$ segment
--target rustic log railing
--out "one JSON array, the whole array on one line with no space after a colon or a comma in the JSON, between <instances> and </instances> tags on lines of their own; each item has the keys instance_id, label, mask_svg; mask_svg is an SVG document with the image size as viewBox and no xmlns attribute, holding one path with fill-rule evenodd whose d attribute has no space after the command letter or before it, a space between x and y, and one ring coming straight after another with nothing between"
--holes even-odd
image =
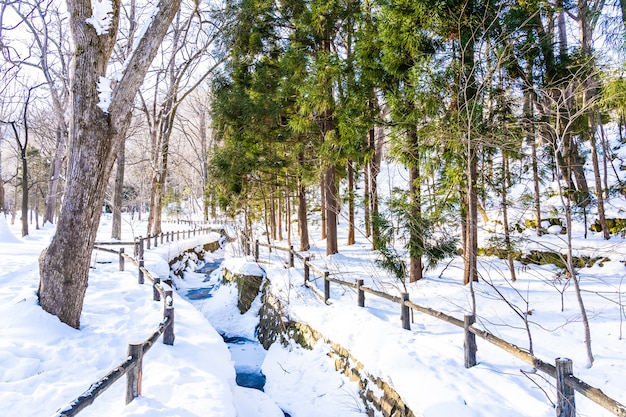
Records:
<instances>
[{"instance_id":1,"label":"rustic log railing","mask_svg":"<svg viewBox=\"0 0 626 417\"><path fill-rule=\"evenodd\" d=\"M151 240L154 239L156 248L159 237L162 244L165 238L167 242L181 239L181 232L168 232L152 236L140 237L134 242L97 242L93 249L119 255L119 270L124 271L126 258L138 268L138 284L144 284L144 278L148 278L152 283L153 289L153 300L158 301L163 300L163 320L146 340L140 343L129 343L127 357L98 381L92 384L86 391L65 407L57 411L54 417L69 417L77 415L80 411L93 403L95 399L103 393L118 380L127 375L126 404L130 403L141 394L143 357L162 335L164 344L173 345L175 340L174 321L173 290L168 279L162 283L160 277L154 277L144 266L144 252L146 245L149 249ZM224 230L205 227L182 231L182 239L189 238L193 236L215 232L222 233ZM102 247L102 246L115 245L134 246L137 259L125 253L123 246L117 250Z\"/></svg>"},{"instance_id":2,"label":"rustic log railing","mask_svg":"<svg viewBox=\"0 0 626 417\"><path fill-rule=\"evenodd\" d=\"M575 417L576 413L574 395L575 391L619 417L626 417L626 406L608 396L601 390L591 386L573 375L573 365L571 360L566 358L555 358L555 366L534 356L517 346L497 337L490 333L474 326L475 317L471 314L465 315L462 320L431 308L419 305L409 301L409 293L402 293L397 296L364 286L361 279L351 282L330 276L330 272L319 268L310 262L310 258L294 251L293 246L287 248L246 240L246 253L254 253L255 262L260 259L259 247L266 247L270 250L289 252L289 267L294 267L293 260L296 257L302 261L304 274L304 286L312 290L319 299L326 304L330 304L330 282L355 289L358 293L357 301L359 307L365 307L365 292L400 305L402 325L404 329L411 330L410 310L426 314L463 329L465 334L464 344L465 368L476 365L476 356L477 348L475 335L494 345L548 375L556 380L557 396L557 417ZM311 283L311 270L324 280L324 292Z\"/></svg>"}]
</instances>

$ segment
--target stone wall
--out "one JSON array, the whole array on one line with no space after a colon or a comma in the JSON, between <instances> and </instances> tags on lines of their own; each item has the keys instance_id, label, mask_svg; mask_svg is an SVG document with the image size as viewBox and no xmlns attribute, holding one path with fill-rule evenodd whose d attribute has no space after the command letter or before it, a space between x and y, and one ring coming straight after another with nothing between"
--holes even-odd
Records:
<instances>
[{"instance_id":1,"label":"stone wall","mask_svg":"<svg viewBox=\"0 0 626 417\"><path fill-rule=\"evenodd\" d=\"M413 411L408 408L394 389L379 377L370 374L365 368L350 352L340 345L330 340L316 330L306 324L293 321L284 316L280 300L273 296L269 290L269 286L265 286L263 293L263 301L259 316L260 320L258 331L259 342L267 349L273 342L279 342L285 344L288 340L292 340L305 348L310 349L321 340L331 348L328 354L334 360L336 369L345 375L353 382L358 384L361 398L367 409L368 415L374 416L374 410L378 410L384 417L415 417Z\"/></svg>"}]
</instances>

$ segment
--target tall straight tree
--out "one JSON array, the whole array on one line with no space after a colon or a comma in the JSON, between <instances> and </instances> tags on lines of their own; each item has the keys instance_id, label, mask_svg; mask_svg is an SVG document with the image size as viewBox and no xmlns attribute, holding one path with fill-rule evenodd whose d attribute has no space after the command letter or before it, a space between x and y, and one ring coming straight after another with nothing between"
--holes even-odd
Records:
<instances>
[{"instance_id":1,"label":"tall straight tree","mask_svg":"<svg viewBox=\"0 0 626 417\"><path fill-rule=\"evenodd\" d=\"M120 15L120 1L115 0L110 3L111 9L104 14L95 12L90 0L66 0L74 49L70 85L69 157L65 192L56 231L49 246L43 251L39 259L40 279L38 294L40 304L44 310L59 317L61 321L75 328L79 328L84 298L88 283L90 259L98 227L107 184L121 141L129 126L134 99L148 69L159 48L167 30L180 5L180 0L159 0L136 47L125 63L125 68L110 96L106 93L111 87L111 79L107 78L106 70L115 44Z\"/></svg>"}]
</instances>

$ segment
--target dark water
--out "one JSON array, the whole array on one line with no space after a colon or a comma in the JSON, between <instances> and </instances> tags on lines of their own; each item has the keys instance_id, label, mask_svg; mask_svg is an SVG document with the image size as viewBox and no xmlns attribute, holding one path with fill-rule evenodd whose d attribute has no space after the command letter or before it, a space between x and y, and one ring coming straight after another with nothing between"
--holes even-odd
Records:
<instances>
[{"instance_id":1,"label":"dark water","mask_svg":"<svg viewBox=\"0 0 626 417\"><path fill-rule=\"evenodd\" d=\"M266 378L260 368L265 356L265 351L258 341L239 336L229 336L221 335L227 344L235 365L236 377L236 382L239 386L256 389L263 391L266 382ZM291 417L287 412L283 411L285 417Z\"/></svg>"},{"instance_id":2,"label":"dark water","mask_svg":"<svg viewBox=\"0 0 626 417\"><path fill-rule=\"evenodd\" d=\"M189 289L186 294L186 297L191 300L199 300L211 298L212 295L211 292L213 290L213 286L209 286L211 287L197 288L193 289Z\"/></svg>"},{"instance_id":3,"label":"dark water","mask_svg":"<svg viewBox=\"0 0 626 417\"><path fill-rule=\"evenodd\" d=\"M260 368L262 362L265 355L265 351L258 341L239 336L224 336L222 337L227 344L235 365L236 377L236 381L239 386L256 389L264 391L266 379Z\"/></svg>"},{"instance_id":4,"label":"dark water","mask_svg":"<svg viewBox=\"0 0 626 417\"><path fill-rule=\"evenodd\" d=\"M236 383L240 386L264 391L266 379L260 368L262 362L265 354L263 348L258 341L239 336L222 336L228 346L235 363L236 379ZM191 300L199 300L211 298L215 285L210 285L206 287L196 288L187 290L186 297ZM205 282L210 280L211 273L219 268L223 260L220 259L208 262L194 272L206 274ZM292 417L287 412L283 411L285 417Z\"/></svg>"},{"instance_id":5,"label":"dark water","mask_svg":"<svg viewBox=\"0 0 626 417\"><path fill-rule=\"evenodd\" d=\"M206 274L207 276L206 280L208 280L211 273L219 268L223 260L224 259L217 259L219 260L208 261L200 268L194 272Z\"/></svg>"}]
</instances>

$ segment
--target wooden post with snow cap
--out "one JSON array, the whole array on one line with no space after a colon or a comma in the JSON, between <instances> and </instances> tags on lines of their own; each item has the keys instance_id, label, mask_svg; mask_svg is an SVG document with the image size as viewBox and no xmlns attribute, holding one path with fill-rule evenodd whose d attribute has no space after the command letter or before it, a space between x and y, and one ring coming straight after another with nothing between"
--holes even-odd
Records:
<instances>
[{"instance_id":1,"label":"wooden post with snow cap","mask_svg":"<svg viewBox=\"0 0 626 417\"><path fill-rule=\"evenodd\" d=\"M137 397L141 395L142 387L142 369L143 347L143 343L130 343L128 346L128 351L127 356L131 357L133 361L133 364L126 373L127 377L126 404L132 402Z\"/></svg>"},{"instance_id":2,"label":"wooden post with snow cap","mask_svg":"<svg viewBox=\"0 0 626 417\"><path fill-rule=\"evenodd\" d=\"M120 248L119 253L119 271L124 271L125 267L125 260L124 256L125 250L124 248Z\"/></svg>"},{"instance_id":3,"label":"wooden post with snow cap","mask_svg":"<svg viewBox=\"0 0 626 417\"><path fill-rule=\"evenodd\" d=\"M330 288L329 273L330 272L326 271L324 273L324 300L327 304L330 297Z\"/></svg>"},{"instance_id":4,"label":"wooden post with snow cap","mask_svg":"<svg viewBox=\"0 0 626 417\"><path fill-rule=\"evenodd\" d=\"M575 417L576 413L575 404L575 391L573 387L567 385L566 380L573 375L573 360L566 358L556 358L556 372L557 394L557 400L556 417Z\"/></svg>"},{"instance_id":5,"label":"wooden post with snow cap","mask_svg":"<svg viewBox=\"0 0 626 417\"><path fill-rule=\"evenodd\" d=\"M164 310L163 316L169 320L168 326L165 329L163 336L163 343L167 345L173 345L175 340L174 327L174 318L173 295L173 291L171 287L165 291Z\"/></svg>"},{"instance_id":6,"label":"wooden post with snow cap","mask_svg":"<svg viewBox=\"0 0 626 417\"><path fill-rule=\"evenodd\" d=\"M411 330L410 319L410 310L409 306L404 302L409 301L409 294L407 293L401 293L402 298L401 305L401 317L403 329L407 330Z\"/></svg>"},{"instance_id":7,"label":"wooden post with snow cap","mask_svg":"<svg viewBox=\"0 0 626 417\"><path fill-rule=\"evenodd\" d=\"M160 237L160 243L163 244L164 242L164 234L165 233L161 232Z\"/></svg>"},{"instance_id":8,"label":"wooden post with snow cap","mask_svg":"<svg viewBox=\"0 0 626 417\"><path fill-rule=\"evenodd\" d=\"M477 352L476 335L468 330L470 326L475 323L475 316L472 314L466 314L464 317L464 359L466 368L470 368L476 365L476 350Z\"/></svg>"},{"instance_id":9,"label":"wooden post with snow cap","mask_svg":"<svg viewBox=\"0 0 626 417\"><path fill-rule=\"evenodd\" d=\"M138 283L143 285L144 281L144 274L143 270L144 264L144 239L140 237L139 238L138 260ZM148 241L149 243L149 238Z\"/></svg>"},{"instance_id":10,"label":"wooden post with snow cap","mask_svg":"<svg viewBox=\"0 0 626 417\"><path fill-rule=\"evenodd\" d=\"M364 280L363 279L359 279L357 280L358 300L358 306L360 307L364 307L365 299L365 294L362 288L364 284Z\"/></svg>"}]
</instances>

